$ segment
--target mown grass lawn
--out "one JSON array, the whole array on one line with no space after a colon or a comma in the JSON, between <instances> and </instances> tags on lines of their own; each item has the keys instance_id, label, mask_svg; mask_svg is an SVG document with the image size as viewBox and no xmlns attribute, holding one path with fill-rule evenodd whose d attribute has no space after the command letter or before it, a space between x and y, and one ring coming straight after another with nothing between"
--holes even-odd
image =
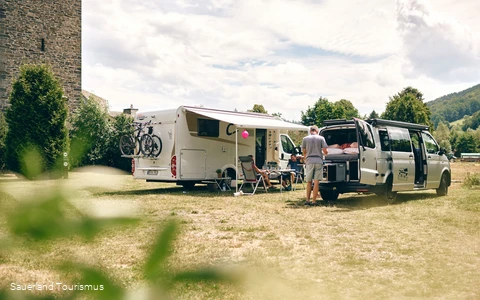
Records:
<instances>
[{"instance_id":1,"label":"mown grass lawn","mask_svg":"<svg viewBox=\"0 0 480 300\"><path fill-rule=\"evenodd\" d=\"M90 243L76 236L45 242L36 242L14 238L6 227L5 218L0 219L0 240L7 238L13 244L0 246L0 288L8 289L11 283L45 283L71 280L55 268L61 260L72 260L91 264L103 270L125 289L135 291L143 287L142 267L156 233L166 220L175 219L181 223L181 232L175 241L174 250L168 261L169 271L186 270L202 267L217 267L239 275L234 284L205 282L176 284L171 291L172 298L181 299L340 299L480 299L480 194L478 189L469 190L461 188L461 183L454 183L446 197L437 197L434 191L399 193L397 204L387 205L370 195L343 194L333 206L303 207L304 191L264 193L260 191L254 196L233 197L232 193L210 192L204 185L187 192L173 185L134 181L129 175L101 174L93 170L71 173L68 180L52 180L30 182L12 177L0 177L0 200L5 211L24 199L33 199L55 187L67 192L73 205L94 215L128 214L141 218L137 224L106 229ZM467 172L480 173L480 164L452 163L453 180L463 180ZM57 291L56 296L68 295Z\"/></svg>"}]
</instances>

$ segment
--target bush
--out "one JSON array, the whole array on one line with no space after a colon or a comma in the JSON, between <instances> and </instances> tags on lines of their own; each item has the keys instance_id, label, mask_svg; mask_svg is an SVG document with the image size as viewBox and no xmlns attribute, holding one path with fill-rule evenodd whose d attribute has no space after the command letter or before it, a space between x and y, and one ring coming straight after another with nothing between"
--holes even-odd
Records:
<instances>
[{"instance_id":1,"label":"bush","mask_svg":"<svg viewBox=\"0 0 480 300\"><path fill-rule=\"evenodd\" d=\"M1 170L5 169L6 163L6 156L5 154L6 150L5 139L7 134L8 128L7 122L6 122L4 114L1 110L0 113L0 170Z\"/></svg>"},{"instance_id":2,"label":"bush","mask_svg":"<svg viewBox=\"0 0 480 300\"><path fill-rule=\"evenodd\" d=\"M72 127L70 131L70 138L71 142L70 147L71 151L70 156L71 167L76 167L88 165L107 165L104 160L105 155L108 149L112 130L107 111L103 108L92 98L88 98L81 104L79 109L72 115L71 122Z\"/></svg>"},{"instance_id":3,"label":"bush","mask_svg":"<svg viewBox=\"0 0 480 300\"><path fill-rule=\"evenodd\" d=\"M106 155L106 159L109 164L107 165L126 171L131 171L131 159L121 157L121 152L119 148L119 143L121 136L125 135L129 135L133 134L133 128L131 125L134 119L128 115L122 114L115 117L113 123L113 131L111 135L110 142Z\"/></svg>"},{"instance_id":4,"label":"bush","mask_svg":"<svg viewBox=\"0 0 480 300\"><path fill-rule=\"evenodd\" d=\"M66 102L63 98L63 93L61 85L55 78L49 66L43 65L25 65L20 68L19 78L14 82L9 100L11 105L7 110L6 119L9 129L5 138L7 168L12 171L21 173L28 178L34 178L38 173L28 173L24 156L28 154L43 158L38 163L38 167L35 172L52 171L61 168L62 156L67 149L68 141L68 134L66 126L66 120L68 112Z\"/></svg>"},{"instance_id":5,"label":"bush","mask_svg":"<svg viewBox=\"0 0 480 300\"><path fill-rule=\"evenodd\" d=\"M120 138L123 134L129 134L131 129L132 117L125 115L120 115L112 119L108 114L109 113L93 99L91 98L85 100L77 111L73 115L71 121L72 127L70 133L71 147L71 152L70 159L72 167L77 167L89 165L101 165L113 167L128 171L131 169L131 160L122 158L118 145Z\"/></svg>"},{"instance_id":6,"label":"bush","mask_svg":"<svg viewBox=\"0 0 480 300\"><path fill-rule=\"evenodd\" d=\"M467 175L463 184L463 186L467 188L471 188L475 186L480 186L480 174L476 173L475 172L472 176L470 173L467 173Z\"/></svg>"}]
</instances>

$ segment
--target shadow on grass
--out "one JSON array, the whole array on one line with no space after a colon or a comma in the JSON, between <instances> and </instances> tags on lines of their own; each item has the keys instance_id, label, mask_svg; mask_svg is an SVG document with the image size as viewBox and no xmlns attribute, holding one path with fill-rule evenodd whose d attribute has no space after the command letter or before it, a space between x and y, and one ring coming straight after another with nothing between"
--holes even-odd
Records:
<instances>
[{"instance_id":1,"label":"shadow on grass","mask_svg":"<svg viewBox=\"0 0 480 300\"><path fill-rule=\"evenodd\" d=\"M398 193L397 200L394 204L389 204L384 200L374 194L356 194L358 195L349 194L335 201L331 201L317 200L317 206L308 206L304 205L305 201L303 200L288 200L285 202L288 208L305 208L328 207L338 208L334 212L344 212L361 210L392 205L397 205L411 201L424 200L438 197L430 192L415 192L413 193Z\"/></svg>"},{"instance_id":2,"label":"shadow on grass","mask_svg":"<svg viewBox=\"0 0 480 300\"><path fill-rule=\"evenodd\" d=\"M129 196L152 195L181 195L185 197L203 197L207 198L216 197L233 196L234 190L230 191L226 191L214 190L206 185L197 185L192 188L186 189L181 186L177 186L165 187L150 189L139 189L123 191L113 191L99 192L94 195L100 196L104 195L109 196L120 195Z\"/></svg>"}]
</instances>

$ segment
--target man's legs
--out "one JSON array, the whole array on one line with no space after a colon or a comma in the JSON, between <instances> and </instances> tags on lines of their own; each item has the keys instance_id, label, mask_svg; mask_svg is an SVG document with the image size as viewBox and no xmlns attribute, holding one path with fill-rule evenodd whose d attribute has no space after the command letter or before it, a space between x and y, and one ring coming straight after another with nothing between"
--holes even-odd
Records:
<instances>
[{"instance_id":1,"label":"man's legs","mask_svg":"<svg viewBox=\"0 0 480 300\"><path fill-rule=\"evenodd\" d=\"M310 197L312 189L312 181L307 181L306 194L306 201L308 202L310 201Z\"/></svg>"},{"instance_id":2,"label":"man's legs","mask_svg":"<svg viewBox=\"0 0 480 300\"><path fill-rule=\"evenodd\" d=\"M318 196L319 188L319 180L315 179L313 181L314 186L313 188L313 192L312 203L316 203L316 200ZM310 186L311 188L311 184L310 182Z\"/></svg>"},{"instance_id":3,"label":"man's legs","mask_svg":"<svg viewBox=\"0 0 480 300\"><path fill-rule=\"evenodd\" d=\"M314 164L313 180L314 184L313 191L313 202L314 204L318 196L319 190L319 181L322 179L323 175L323 164Z\"/></svg>"},{"instance_id":4,"label":"man's legs","mask_svg":"<svg viewBox=\"0 0 480 300\"><path fill-rule=\"evenodd\" d=\"M306 167L306 171L305 175L307 183L306 194L306 202L309 202L312 190L312 181L314 173L314 164L307 164ZM315 197L312 199L316 199ZM318 194L318 189L317 192Z\"/></svg>"}]
</instances>

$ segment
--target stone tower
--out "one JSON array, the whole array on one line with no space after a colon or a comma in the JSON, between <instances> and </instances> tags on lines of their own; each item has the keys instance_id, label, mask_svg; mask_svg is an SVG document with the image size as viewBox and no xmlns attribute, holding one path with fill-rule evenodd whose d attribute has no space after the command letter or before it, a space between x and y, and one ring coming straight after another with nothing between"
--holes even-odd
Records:
<instances>
[{"instance_id":1,"label":"stone tower","mask_svg":"<svg viewBox=\"0 0 480 300\"><path fill-rule=\"evenodd\" d=\"M11 91L12 82L18 77L20 67L24 64L40 64L44 63L50 65L56 77L64 87L64 93L68 100L70 109L77 106L81 93L81 0L0 0L0 110L6 107L8 103L8 97Z\"/></svg>"}]
</instances>

